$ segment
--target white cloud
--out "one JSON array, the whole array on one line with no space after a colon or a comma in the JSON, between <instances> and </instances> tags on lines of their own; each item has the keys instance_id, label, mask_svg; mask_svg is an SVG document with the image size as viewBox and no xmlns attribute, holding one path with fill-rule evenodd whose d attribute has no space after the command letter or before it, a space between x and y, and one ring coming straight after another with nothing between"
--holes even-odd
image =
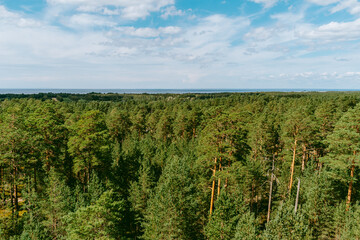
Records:
<instances>
[{"instance_id":1,"label":"white cloud","mask_svg":"<svg viewBox=\"0 0 360 240\"><path fill-rule=\"evenodd\" d=\"M360 79L360 75L357 71L360 60L359 44L340 42L360 39L360 20L349 22L333 22L318 26L306 22L304 11L295 14L296 8L284 13L271 15L272 23L254 28L247 17L231 17L217 14L206 17L194 17L189 25L183 22L181 28L174 22L174 26L152 27L137 27L124 19L137 19L145 17L153 11L158 11L163 18L183 14L173 6L173 1L137 0L105 0L101 1L89 0L50 0L49 15L56 17L56 21L47 18L42 21L33 19L24 14L12 12L0 5L0 83L5 87L13 86L10 81L16 81L24 83L21 87L104 87L112 88L131 87L135 88L158 87L252 87L314 87L322 88L315 79L323 79L330 86L336 86L337 81L347 81L348 88ZM331 55L317 55L317 52L330 50L339 50ZM61 23L78 31L72 31L56 26L54 22ZM277 1L258 1L268 8Z\"/></svg>"},{"instance_id":2,"label":"white cloud","mask_svg":"<svg viewBox=\"0 0 360 240\"><path fill-rule=\"evenodd\" d=\"M291 12L273 15L269 16L276 21L274 24L264 27L265 26L250 29L244 36L243 38L246 43L246 47L244 51L245 55L252 55L257 54L261 55L265 52L277 52L286 55L290 55L290 50L293 49L299 39L295 34L296 29L301 28L307 25L303 22L304 14L303 12L297 13L289 13ZM293 53L295 51L291 51Z\"/></svg>"},{"instance_id":3,"label":"white cloud","mask_svg":"<svg viewBox=\"0 0 360 240\"><path fill-rule=\"evenodd\" d=\"M143 28L125 27L120 27L116 29L124 35L131 36L146 38L158 37L159 36L159 32L157 29L151 28Z\"/></svg>"},{"instance_id":4,"label":"white cloud","mask_svg":"<svg viewBox=\"0 0 360 240\"><path fill-rule=\"evenodd\" d=\"M69 33L55 27L42 23L30 18L26 18L19 14L13 13L8 10L4 11L4 7L0 6L0 11L7 14L1 14L0 21L0 64L13 64L17 65L26 64L46 64L55 59L78 59L90 53L105 48L98 43L107 41L101 34L91 32L83 33Z\"/></svg>"},{"instance_id":5,"label":"white cloud","mask_svg":"<svg viewBox=\"0 0 360 240\"><path fill-rule=\"evenodd\" d=\"M100 0L102 1L96 0L47 0L51 7L55 8L70 9L75 9L82 12L96 12L100 14L109 15L120 15L122 18L130 20L135 20L143 18L149 16L151 12L155 12L159 11L164 7L169 6L174 4L174 0ZM111 8L108 7L111 6Z\"/></svg>"},{"instance_id":6,"label":"white cloud","mask_svg":"<svg viewBox=\"0 0 360 240\"><path fill-rule=\"evenodd\" d=\"M184 84L197 84L215 73L217 68L209 68L205 71L200 67L217 66L220 60L226 59L228 53L232 51L231 44L235 40L240 39L251 23L247 18L239 17L232 18L221 15L214 15L204 18L194 19L195 25L184 28L173 26L155 28L145 27L141 28L120 26L113 27L106 16L97 15L83 12L69 17L66 24L73 27L83 28L83 31L69 32L60 28L48 25L29 27L20 27L16 24L23 16L14 14L6 13L14 19L7 24L0 24L0 67L0 82L7 81L7 87L16 78L23 82L23 87L28 86L32 82L38 86L46 86L61 87L65 84L70 87L92 86L85 81L92 81L95 87L99 87L96 83L96 79L105 79L100 87L104 87L107 80L107 87L121 87L119 83L129 82L127 86L137 87L134 85L128 85L147 79L146 81L154 83L160 81L162 86L173 87L180 87ZM90 27L95 26L110 26L109 31L99 31ZM3 71L4 67L9 65L18 69L14 71ZM169 79L177 81L179 85L169 82ZM150 63L152 67L145 67ZM153 85L141 85L150 87Z\"/></svg>"},{"instance_id":7,"label":"white cloud","mask_svg":"<svg viewBox=\"0 0 360 240\"><path fill-rule=\"evenodd\" d=\"M19 27L38 27L42 26L42 23L33 19L23 17L19 14L8 11L5 7L0 5L0 24L3 25L8 25L6 24L12 25L14 24L18 26Z\"/></svg>"},{"instance_id":8,"label":"white cloud","mask_svg":"<svg viewBox=\"0 0 360 240\"><path fill-rule=\"evenodd\" d=\"M360 77L360 72L347 72L342 75L345 77Z\"/></svg>"},{"instance_id":9,"label":"white cloud","mask_svg":"<svg viewBox=\"0 0 360 240\"><path fill-rule=\"evenodd\" d=\"M305 13L304 10L302 12L296 13L288 12L276 14L271 15L271 18L278 20L277 25L288 25L286 26L297 24L303 20L304 18Z\"/></svg>"},{"instance_id":10,"label":"white cloud","mask_svg":"<svg viewBox=\"0 0 360 240\"><path fill-rule=\"evenodd\" d=\"M308 2L313 3L317 5L324 6L332 5L336 3L336 5L330 9L331 14L332 13L335 13L343 10L347 10L350 14L359 14L360 12L360 2L357 0L308 0Z\"/></svg>"},{"instance_id":11,"label":"white cloud","mask_svg":"<svg viewBox=\"0 0 360 240\"><path fill-rule=\"evenodd\" d=\"M226 46L232 41L241 38L246 28L249 27L250 23L249 19L243 17L239 17L231 18L221 15L212 15L203 19L196 25L188 29L185 35L186 39L195 47L200 47L207 44L216 42L224 44Z\"/></svg>"},{"instance_id":12,"label":"white cloud","mask_svg":"<svg viewBox=\"0 0 360 240\"><path fill-rule=\"evenodd\" d=\"M159 28L160 32L164 33L162 34L167 34L172 35L177 34L181 32L181 28L179 27L171 26L167 26L169 27L163 27Z\"/></svg>"},{"instance_id":13,"label":"white cloud","mask_svg":"<svg viewBox=\"0 0 360 240\"><path fill-rule=\"evenodd\" d=\"M319 40L328 42L339 41L348 41L360 39L360 19L350 22L331 22L313 29L301 30L296 34L301 38L312 40Z\"/></svg>"},{"instance_id":14,"label":"white cloud","mask_svg":"<svg viewBox=\"0 0 360 240\"><path fill-rule=\"evenodd\" d=\"M120 14L120 10L118 9L111 9L107 7L96 6L88 5L82 5L78 7L77 6L76 11L81 12L94 13L98 13L104 15L110 15L108 16L114 15L118 15Z\"/></svg>"},{"instance_id":15,"label":"white cloud","mask_svg":"<svg viewBox=\"0 0 360 240\"><path fill-rule=\"evenodd\" d=\"M339 1L338 5L337 5L331 9L331 13L334 13L343 10L347 10L349 13L354 14L359 14L360 12L360 2L359 2L356 0L341 0L343 1Z\"/></svg>"},{"instance_id":16,"label":"white cloud","mask_svg":"<svg viewBox=\"0 0 360 240\"><path fill-rule=\"evenodd\" d=\"M198 24L183 30L183 32L178 36L167 39L162 43L170 49L164 53L170 58L175 59L182 62L199 64L203 67L206 67L215 63L224 58L231 49L231 44L233 41L240 40L246 29L250 24L250 22L247 18L241 17L231 18L221 15L213 15L202 19L198 23Z\"/></svg>"},{"instance_id":17,"label":"white cloud","mask_svg":"<svg viewBox=\"0 0 360 240\"><path fill-rule=\"evenodd\" d=\"M193 66L208 66L215 63L226 56L231 49L231 43L241 38L242 35L250 23L248 19L242 17L230 18L220 15L213 15L199 20L196 25L185 28L181 28L173 26L153 28L118 27L116 31L112 31L111 38L111 45L115 47L120 46L125 46L138 49L133 55L141 59L152 58L162 61L175 61L186 64L191 63L196 64Z\"/></svg>"},{"instance_id":18,"label":"white cloud","mask_svg":"<svg viewBox=\"0 0 360 240\"><path fill-rule=\"evenodd\" d=\"M333 4L338 2L341 0L307 0L308 2L316 4L321 6L325 6Z\"/></svg>"},{"instance_id":19,"label":"white cloud","mask_svg":"<svg viewBox=\"0 0 360 240\"><path fill-rule=\"evenodd\" d=\"M150 12L153 12L158 10L160 10L152 7L154 6L143 4L139 4L141 5L137 5L129 6L121 10L121 16L126 19L132 20L136 20L142 18L144 18L148 16Z\"/></svg>"},{"instance_id":20,"label":"white cloud","mask_svg":"<svg viewBox=\"0 0 360 240\"><path fill-rule=\"evenodd\" d=\"M185 15L185 12L181 10L176 9L176 7L175 6L172 6L168 7L163 10L162 9L162 13L161 17L164 19L168 19L169 16L181 16Z\"/></svg>"},{"instance_id":21,"label":"white cloud","mask_svg":"<svg viewBox=\"0 0 360 240\"><path fill-rule=\"evenodd\" d=\"M249 0L256 3L261 4L266 8L269 8L275 5L279 0Z\"/></svg>"},{"instance_id":22,"label":"white cloud","mask_svg":"<svg viewBox=\"0 0 360 240\"><path fill-rule=\"evenodd\" d=\"M274 29L267 29L264 27L260 27L258 28L252 29L252 30L244 35L244 37L246 40L255 41L262 41L267 40L275 36L276 32L274 32Z\"/></svg>"},{"instance_id":23,"label":"white cloud","mask_svg":"<svg viewBox=\"0 0 360 240\"><path fill-rule=\"evenodd\" d=\"M69 17L67 17L62 19L62 23L66 26L70 28L74 28L79 29L79 28L98 27L112 27L117 25L118 24L112 21L111 21L104 17L95 15L87 14L76 14Z\"/></svg>"},{"instance_id":24,"label":"white cloud","mask_svg":"<svg viewBox=\"0 0 360 240\"><path fill-rule=\"evenodd\" d=\"M8 11L4 6L0 5L0 19L8 19L15 18L19 17L19 15Z\"/></svg>"},{"instance_id":25,"label":"white cloud","mask_svg":"<svg viewBox=\"0 0 360 240\"><path fill-rule=\"evenodd\" d=\"M171 35L178 34L181 30L181 28L172 26L167 26L169 27L151 28L147 27L145 28L125 27L120 27L116 28L116 30L125 36L139 37L142 38L152 38L167 35Z\"/></svg>"}]
</instances>

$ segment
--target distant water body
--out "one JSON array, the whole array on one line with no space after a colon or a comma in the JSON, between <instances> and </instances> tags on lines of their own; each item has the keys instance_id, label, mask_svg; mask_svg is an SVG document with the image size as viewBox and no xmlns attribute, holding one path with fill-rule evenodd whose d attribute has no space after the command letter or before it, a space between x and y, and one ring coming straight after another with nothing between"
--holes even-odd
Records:
<instances>
[{"instance_id":1,"label":"distant water body","mask_svg":"<svg viewBox=\"0 0 360 240\"><path fill-rule=\"evenodd\" d=\"M61 93L82 94L93 93L91 92L100 93L107 93L130 94L140 94L144 93L151 94L168 94L166 93L175 94L198 93L235 93L258 92L317 92L340 91L360 91L360 89L0 89L0 94L27 94L50 93Z\"/></svg>"}]
</instances>

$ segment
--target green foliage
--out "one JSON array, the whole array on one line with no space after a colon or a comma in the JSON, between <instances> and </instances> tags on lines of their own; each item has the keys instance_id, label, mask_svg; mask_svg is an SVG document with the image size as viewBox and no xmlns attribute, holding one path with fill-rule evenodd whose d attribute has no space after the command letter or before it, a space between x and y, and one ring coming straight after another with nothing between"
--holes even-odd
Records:
<instances>
[{"instance_id":1,"label":"green foliage","mask_svg":"<svg viewBox=\"0 0 360 240\"><path fill-rule=\"evenodd\" d=\"M148 207L146 210L144 225L145 229L144 234L144 239L200 239L201 237L200 227L197 223L198 217L196 213L198 205L196 198L196 190L192 180L188 163L190 159L174 157L169 160L159 181L158 186L155 188L154 193L149 200Z\"/></svg>"},{"instance_id":2,"label":"green foliage","mask_svg":"<svg viewBox=\"0 0 360 240\"><path fill-rule=\"evenodd\" d=\"M311 239L311 231L309 225L308 217L306 213L301 208L294 214L294 207L290 201L288 201L281 204L280 205L275 214L275 216L270 222L266 224L266 228L262 235L263 239L275 240L286 239Z\"/></svg>"},{"instance_id":3,"label":"green foliage","mask_svg":"<svg viewBox=\"0 0 360 240\"><path fill-rule=\"evenodd\" d=\"M68 225L66 229L68 234L68 238L73 239L120 239L123 233L121 228L119 229L122 223L124 209L125 205L123 200L121 200L117 194L111 191L105 191L101 196L96 202L86 207L80 207L76 212L71 213L66 217Z\"/></svg>"},{"instance_id":4,"label":"green foliage","mask_svg":"<svg viewBox=\"0 0 360 240\"><path fill-rule=\"evenodd\" d=\"M140 167L138 180L131 183L129 192L130 192L129 200L132 206L132 209L134 213L134 220L136 227L136 234L139 235L144 231L141 225L143 223L146 212L148 201L152 193L153 187L155 184L151 176L151 171L150 166L145 164Z\"/></svg>"},{"instance_id":5,"label":"green foliage","mask_svg":"<svg viewBox=\"0 0 360 240\"><path fill-rule=\"evenodd\" d=\"M104 174L106 170L108 170L110 163L109 159L110 155L108 130L107 130L103 114L97 110L91 110L82 114L79 119L74 124L70 125L70 129L74 131L74 135L68 139L68 150L74 161L73 171L83 183L88 183L93 169L97 169L99 172Z\"/></svg>"},{"instance_id":6,"label":"green foliage","mask_svg":"<svg viewBox=\"0 0 360 240\"><path fill-rule=\"evenodd\" d=\"M43 240L51 238L50 233L46 226L44 225L45 217L43 213L43 205L44 201L34 189L29 187L28 189L24 189L22 194L25 201L22 209L26 211L23 216L24 223L24 227L20 239L38 240Z\"/></svg>"},{"instance_id":7,"label":"green foliage","mask_svg":"<svg viewBox=\"0 0 360 240\"><path fill-rule=\"evenodd\" d=\"M223 191L218 197L215 204L215 209L209 220L209 221L205 228L205 234L209 240L222 239L233 239L236 232L239 237L243 234L240 229L236 229L241 215L245 212L241 204L243 202L237 197L235 198L229 194ZM239 228L241 227L242 222L239 223Z\"/></svg>"},{"instance_id":8,"label":"green foliage","mask_svg":"<svg viewBox=\"0 0 360 240\"><path fill-rule=\"evenodd\" d=\"M0 239L8 240L63 239L359 239L360 193L358 188L360 135L360 92L330 92L326 93L279 93L169 94L90 94L82 95L60 94L42 94L30 96L0 95L0 99L11 98L0 102ZM301 180L297 213L294 212L296 182L289 193L290 175ZM209 209L212 195L215 202L211 216ZM352 205L345 201L346 195L351 196ZM272 173L274 174L270 200L270 185ZM270 222L266 221L270 202Z\"/></svg>"},{"instance_id":9,"label":"green foliage","mask_svg":"<svg viewBox=\"0 0 360 240\"><path fill-rule=\"evenodd\" d=\"M234 239L239 240L252 240L257 238L258 234L258 227L259 227L253 213L249 212L251 211L246 211L240 215L237 226L236 225L236 230Z\"/></svg>"},{"instance_id":10,"label":"green foliage","mask_svg":"<svg viewBox=\"0 0 360 240\"><path fill-rule=\"evenodd\" d=\"M357 105L355 108L351 109L343 115L340 119L335 125L334 131L327 136L326 142L329 144L328 149L328 155L322 159L326 162L332 167L341 169L345 170L349 168L353 160L356 165L360 164L359 163L360 137L360 105Z\"/></svg>"},{"instance_id":11,"label":"green foliage","mask_svg":"<svg viewBox=\"0 0 360 240\"><path fill-rule=\"evenodd\" d=\"M48 182L48 187L46 190L46 196L42 204L42 213L45 217L43 224L48 230L53 237L62 238L60 237L66 238L66 224L64 218L73 208L73 199L69 187L65 183L61 175L52 170L51 169Z\"/></svg>"},{"instance_id":12,"label":"green foliage","mask_svg":"<svg viewBox=\"0 0 360 240\"><path fill-rule=\"evenodd\" d=\"M353 239L360 239L360 221L359 223L360 217L360 208L358 204L354 204L343 216L344 220L343 226L339 229L340 231L338 236L336 236L340 239L348 240Z\"/></svg>"}]
</instances>

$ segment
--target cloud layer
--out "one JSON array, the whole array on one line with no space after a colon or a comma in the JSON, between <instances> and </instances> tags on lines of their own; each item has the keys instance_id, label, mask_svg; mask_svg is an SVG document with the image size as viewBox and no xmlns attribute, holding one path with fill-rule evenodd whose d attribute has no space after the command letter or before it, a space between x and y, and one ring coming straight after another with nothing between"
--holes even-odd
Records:
<instances>
[{"instance_id":1,"label":"cloud layer","mask_svg":"<svg viewBox=\"0 0 360 240\"><path fill-rule=\"evenodd\" d=\"M266 0L252 0L263 9L257 14L230 14L213 12L204 14L195 9L182 8L173 0L48 0L43 11L37 14L29 14L20 10L12 10L0 4L0 82L3 87L114 88L279 88L350 88L358 86L360 75L358 71L360 36L360 3L355 0L309 0L300 6L286 5L286 1ZM312 21L309 15L312 8L326 13L326 20ZM347 20L341 21L331 18L332 14L339 13L348 14ZM282 10L272 10L276 6L283 6ZM261 23L260 18L268 18Z\"/></svg>"}]
</instances>

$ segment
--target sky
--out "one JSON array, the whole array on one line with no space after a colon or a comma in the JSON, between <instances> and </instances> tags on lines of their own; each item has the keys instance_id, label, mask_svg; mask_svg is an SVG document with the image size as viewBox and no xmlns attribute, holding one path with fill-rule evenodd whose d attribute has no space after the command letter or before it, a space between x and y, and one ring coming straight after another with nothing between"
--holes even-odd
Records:
<instances>
[{"instance_id":1,"label":"sky","mask_svg":"<svg viewBox=\"0 0 360 240\"><path fill-rule=\"evenodd\" d=\"M0 88L79 88L90 89L177 88L181 89L194 88L219 88L254 89L259 88L360 89L360 2L356 0L152 0L0 0Z\"/></svg>"}]
</instances>

